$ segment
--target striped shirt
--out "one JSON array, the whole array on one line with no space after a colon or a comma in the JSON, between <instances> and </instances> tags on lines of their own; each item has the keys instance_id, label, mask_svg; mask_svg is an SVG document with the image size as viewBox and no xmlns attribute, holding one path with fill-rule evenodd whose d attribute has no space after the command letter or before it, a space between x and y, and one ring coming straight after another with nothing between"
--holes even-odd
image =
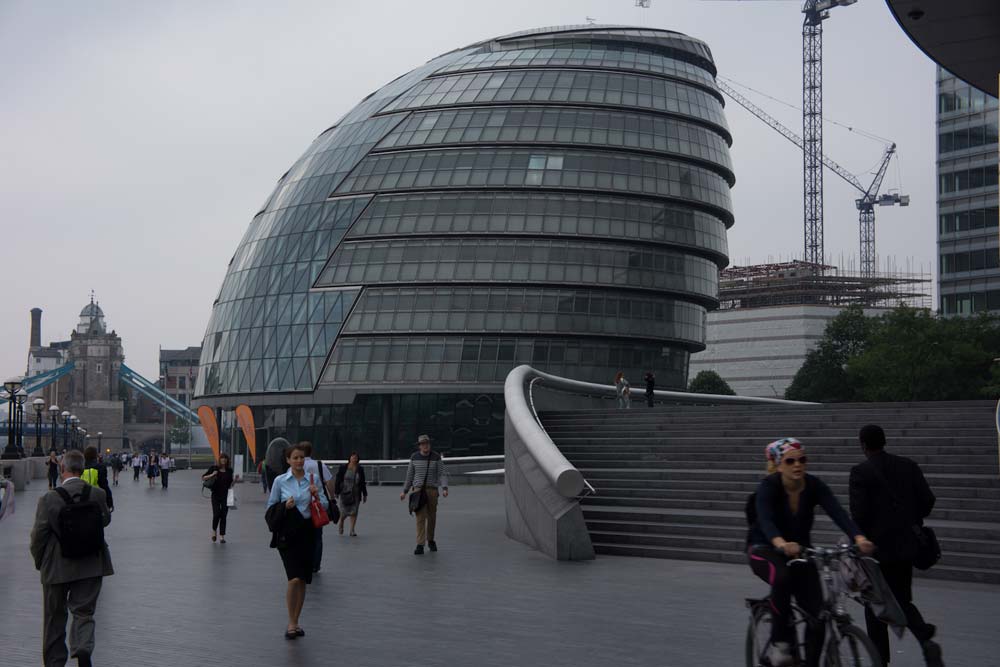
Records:
<instances>
[{"instance_id":1,"label":"striped shirt","mask_svg":"<svg viewBox=\"0 0 1000 667\"><path fill-rule=\"evenodd\" d=\"M424 455L419 452L413 454L409 462L403 492L407 492L412 488L419 488L424 485L431 487L439 487L447 490L447 476L443 460L439 453L432 451L428 455Z\"/></svg>"}]
</instances>

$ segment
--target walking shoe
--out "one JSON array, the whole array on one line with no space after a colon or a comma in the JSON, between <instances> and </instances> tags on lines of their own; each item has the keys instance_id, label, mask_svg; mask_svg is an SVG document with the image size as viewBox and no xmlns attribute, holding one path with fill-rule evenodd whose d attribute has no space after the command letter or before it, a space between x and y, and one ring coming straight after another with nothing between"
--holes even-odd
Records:
<instances>
[{"instance_id":1,"label":"walking shoe","mask_svg":"<svg viewBox=\"0 0 1000 667\"><path fill-rule=\"evenodd\" d=\"M424 545L420 544L421 545L417 545L414 551L415 556L416 555L423 555L424 553Z\"/></svg>"},{"instance_id":2,"label":"walking shoe","mask_svg":"<svg viewBox=\"0 0 1000 667\"><path fill-rule=\"evenodd\" d=\"M435 541L432 540L428 542L428 546L430 550L430 551L435 552L439 551Z\"/></svg>"},{"instance_id":3,"label":"walking shoe","mask_svg":"<svg viewBox=\"0 0 1000 667\"><path fill-rule=\"evenodd\" d=\"M924 657L927 667L944 667L942 656L942 651L940 645L930 639L921 643Z\"/></svg>"},{"instance_id":4,"label":"walking shoe","mask_svg":"<svg viewBox=\"0 0 1000 667\"><path fill-rule=\"evenodd\" d=\"M769 664L773 667L788 667L794 664L794 659L791 653L790 644L787 642L773 642L767 650L765 657Z\"/></svg>"}]
</instances>

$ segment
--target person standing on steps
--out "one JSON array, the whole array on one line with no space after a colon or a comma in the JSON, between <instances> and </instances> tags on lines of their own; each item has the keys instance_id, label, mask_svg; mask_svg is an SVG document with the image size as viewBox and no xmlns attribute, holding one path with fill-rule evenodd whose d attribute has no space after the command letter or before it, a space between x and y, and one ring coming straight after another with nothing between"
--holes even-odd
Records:
<instances>
[{"instance_id":1,"label":"person standing on steps","mask_svg":"<svg viewBox=\"0 0 1000 667\"><path fill-rule=\"evenodd\" d=\"M90 667L95 644L95 611L104 577L114 574L109 551L104 539L103 528L110 524L111 516L104 492L80 479L85 470L84 455L73 449L64 455L61 464L61 485L40 497L30 539L30 551L41 579L43 600L43 664L47 666L64 666L69 658L75 658L80 667ZM66 623L68 613L72 615L68 651L66 643Z\"/></svg>"},{"instance_id":2,"label":"person standing on steps","mask_svg":"<svg viewBox=\"0 0 1000 667\"><path fill-rule=\"evenodd\" d=\"M210 497L212 508L212 543L216 542L221 537L221 543L226 543L226 523L229 508L227 502L229 490L232 486L234 477L228 453L221 453L218 464L211 466L201 479L205 482L212 480Z\"/></svg>"},{"instance_id":3,"label":"person standing on steps","mask_svg":"<svg viewBox=\"0 0 1000 667\"><path fill-rule=\"evenodd\" d=\"M885 452L886 438L883 429L877 425L866 425L859 431L859 440L866 460L851 469L849 481L850 511L857 525L879 545L876 557L885 580L906 616L908 628L920 643L928 667L943 667L941 646L933 640L937 627L925 622L920 612L913 603L912 590L913 563L917 546L913 527L922 525L933 509L936 500L917 462ZM878 649L885 664L889 665L891 654L887 626L866 606L865 616L868 634Z\"/></svg>"},{"instance_id":4,"label":"person standing on steps","mask_svg":"<svg viewBox=\"0 0 1000 667\"><path fill-rule=\"evenodd\" d=\"M351 452L348 459L348 463L341 465L337 473L334 486L335 496L340 501L340 518L338 532L342 535L344 531L344 524L348 516L350 517L350 537L356 537L356 525L359 507L360 503L366 503L368 495L364 470L360 464L359 453Z\"/></svg>"},{"instance_id":5,"label":"person standing on steps","mask_svg":"<svg viewBox=\"0 0 1000 667\"><path fill-rule=\"evenodd\" d=\"M645 385L645 391L647 402L647 406L651 408L654 407L655 376L652 371L647 371L644 377Z\"/></svg>"},{"instance_id":6,"label":"person standing on steps","mask_svg":"<svg viewBox=\"0 0 1000 667\"><path fill-rule=\"evenodd\" d=\"M615 385L617 397L617 405L618 409L629 409L631 405L630 390L630 386L623 372L619 371L615 377Z\"/></svg>"},{"instance_id":7,"label":"person standing on steps","mask_svg":"<svg viewBox=\"0 0 1000 667\"><path fill-rule=\"evenodd\" d=\"M447 477L443 460L439 453L432 451L430 436L421 434L418 438L418 451L411 456L408 467L403 490L399 500L405 500L409 491L426 494L421 508L416 511L417 537L417 545L414 551L415 555L423 555L425 541L431 552L436 552L438 548L435 539L436 520L439 492L443 497L448 498Z\"/></svg>"}]
</instances>

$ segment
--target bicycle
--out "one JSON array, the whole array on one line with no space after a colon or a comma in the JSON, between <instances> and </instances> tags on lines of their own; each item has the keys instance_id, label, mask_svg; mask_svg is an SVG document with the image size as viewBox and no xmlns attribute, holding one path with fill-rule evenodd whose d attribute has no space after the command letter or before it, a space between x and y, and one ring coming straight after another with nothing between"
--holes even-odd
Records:
<instances>
[{"instance_id":1,"label":"bicycle","mask_svg":"<svg viewBox=\"0 0 1000 667\"><path fill-rule=\"evenodd\" d=\"M826 627L821 663L824 667L883 667L880 654L867 634L855 625L843 605L844 598L852 598L863 604L851 591L839 566L845 558L864 558L854 546L806 548L800 558L789 561L789 565L798 565L813 562L819 568L823 598L819 615L814 618L796 605L792 604L796 641L793 651L793 665L804 665L802 657L805 645L801 628L808 622L823 623ZM769 599L746 598L746 604L750 611L750 619L746 640L746 667L770 667L770 662L765 655L769 644L773 619Z\"/></svg>"}]
</instances>

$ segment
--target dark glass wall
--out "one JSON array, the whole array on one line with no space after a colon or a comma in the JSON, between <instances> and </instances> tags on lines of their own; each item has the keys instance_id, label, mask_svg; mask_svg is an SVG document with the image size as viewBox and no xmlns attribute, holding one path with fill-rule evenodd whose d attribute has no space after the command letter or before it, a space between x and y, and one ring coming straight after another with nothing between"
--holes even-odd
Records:
<instances>
[{"instance_id":1,"label":"dark glass wall","mask_svg":"<svg viewBox=\"0 0 1000 667\"><path fill-rule=\"evenodd\" d=\"M293 440L311 428L337 452L347 440L382 440L381 396L394 392L394 425L408 412L436 415L465 414L456 395L473 385L498 395L506 373L520 362L574 378L610 383L620 369L636 382L651 369L664 389L685 386L689 353L703 349L705 312L717 306L717 270L728 263L726 229L734 223L729 192L735 181L729 151L731 140L709 48L700 41L671 31L599 26L532 30L486 41L442 55L376 91L319 137L280 180L235 251L205 334L197 394L224 407L267 394L324 392L358 396L351 406L262 409L265 421L282 409ZM464 442L454 429L443 429L449 442Z\"/></svg>"}]
</instances>

